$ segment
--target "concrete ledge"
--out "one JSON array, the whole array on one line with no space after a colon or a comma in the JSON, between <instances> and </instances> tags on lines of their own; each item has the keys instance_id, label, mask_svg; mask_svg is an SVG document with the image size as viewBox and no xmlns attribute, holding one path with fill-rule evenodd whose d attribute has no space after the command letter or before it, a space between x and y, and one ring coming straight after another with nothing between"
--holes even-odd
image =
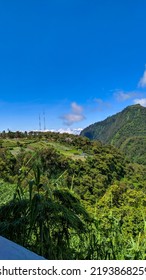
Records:
<instances>
[{"instance_id":1,"label":"concrete ledge","mask_svg":"<svg viewBox=\"0 0 146 280\"><path fill-rule=\"evenodd\" d=\"M0 237L0 260L44 260L46 259L42 257L15 243L1 236Z\"/></svg>"}]
</instances>

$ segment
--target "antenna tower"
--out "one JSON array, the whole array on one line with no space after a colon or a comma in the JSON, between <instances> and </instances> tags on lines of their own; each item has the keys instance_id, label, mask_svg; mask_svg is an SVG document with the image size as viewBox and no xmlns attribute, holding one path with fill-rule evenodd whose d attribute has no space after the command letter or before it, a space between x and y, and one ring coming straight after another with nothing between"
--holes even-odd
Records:
<instances>
[{"instance_id":1,"label":"antenna tower","mask_svg":"<svg viewBox=\"0 0 146 280\"><path fill-rule=\"evenodd\" d=\"M46 121L45 116L45 112L43 112L44 122L44 132L46 129Z\"/></svg>"},{"instance_id":2,"label":"antenna tower","mask_svg":"<svg viewBox=\"0 0 146 280\"><path fill-rule=\"evenodd\" d=\"M41 130L41 118L39 114L39 130Z\"/></svg>"}]
</instances>

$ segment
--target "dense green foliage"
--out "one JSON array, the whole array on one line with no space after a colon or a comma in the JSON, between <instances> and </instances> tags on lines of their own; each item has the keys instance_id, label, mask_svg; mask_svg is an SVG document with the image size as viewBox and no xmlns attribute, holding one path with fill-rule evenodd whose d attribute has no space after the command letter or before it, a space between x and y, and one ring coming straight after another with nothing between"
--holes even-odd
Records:
<instances>
[{"instance_id":1,"label":"dense green foliage","mask_svg":"<svg viewBox=\"0 0 146 280\"><path fill-rule=\"evenodd\" d=\"M132 105L134 106L129 106L123 110L123 111L112 116L107 118L106 120L95 123L84 129L81 133L82 136L85 136L92 140L98 139L104 143L113 145L121 149L121 151L125 153L128 158L134 162L142 164L146 164L146 108L139 105Z\"/></svg>"},{"instance_id":2,"label":"dense green foliage","mask_svg":"<svg viewBox=\"0 0 146 280\"><path fill-rule=\"evenodd\" d=\"M130 163L119 150L109 145L104 145L97 141L91 141L86 137L48 132L44 133L14 133L9 131L8 133L1 133L0 166L0 234L14 241L43 256L48 259L146 259L146 243L145 239L146 229L146 167L142 165Z\"/></svg>"}]
</instances>

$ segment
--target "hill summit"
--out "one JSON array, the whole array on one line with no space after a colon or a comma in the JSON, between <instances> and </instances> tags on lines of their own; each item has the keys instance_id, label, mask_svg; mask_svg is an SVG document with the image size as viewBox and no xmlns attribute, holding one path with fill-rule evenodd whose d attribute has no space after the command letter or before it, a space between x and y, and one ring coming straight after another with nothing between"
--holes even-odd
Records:
<instances>
[{"instance_id":1,"label":"hill summit","mask_svg":"<svg viewBox=\"0 0 146 280\"><path fill-rule=\"evenodd\" d=\"M81 135L87 137L92 140L99 140L104 143L113 145L119 148L124 152L125 152L128 157L134 161L139 163L146 164L146 107L141 106L139 103L135 105L129 106L120 112L114 115L109 117L104 120L93 124L82 130Z\"/></svg>"}]
</instances>

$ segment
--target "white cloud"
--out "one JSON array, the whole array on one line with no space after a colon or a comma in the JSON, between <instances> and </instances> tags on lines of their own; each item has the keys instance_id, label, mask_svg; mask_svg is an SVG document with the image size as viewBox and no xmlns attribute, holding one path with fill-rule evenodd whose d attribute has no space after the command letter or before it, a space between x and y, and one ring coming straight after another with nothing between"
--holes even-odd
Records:
<instances>
[{"instance_id":1,"label":"white cloud","mask_svg":"<svg viewBox=\"0 0 146 280\"><path fill-rule=\"evenodd\" d=\"M112 105L108 102L106 102L99 98L94 98L94 103L95 101L97 105L95 109L93 110L99 111L103 111L103 110L108 108Z\"/></svg>"},{"instance_id":2,"label":"white cloud","mask_svg":"<svg viewBox=\"0 0 146 280\"><path fill-rule=\"evenodd\" d=\"M73 129L69 128L65 129L62 128L58 129L58 132L61 133L66 133L78 135L80 134L80 132L84 129L80 128L75 128Z\"/></svg>"},{"instance_id":3,"label":"white cloud","mask_svg":"<svg viewBox=\"0 0 146 280\"><path fill-rule=\"evenodd\" d=\"M118 101L123 101L127 100L131 98L131 94L129 93L125 93L124 91L120 91L116 93L116 97Z\"/></svg>"},{"instance_id":4,"label":"white cloud","mask_svg":"<svg viewBox=\"0 0 146 280\"><path fill-rule=\"evenodd\" d=\"M138 84L138 87L145 88L146 86L146 70L145 70L143 75L140 80Z\"/></svg>"},{"instance_id":5,"label":"white cloud","mask_svg":"<svg viewBox=\"0 0 146 280\"><path fill-rule=\"evenodd\" d=\"M76 122L82 121L82 120L86 118L81 114L82 115L76 114L67 114L61 117L64 121L64 124L69 125L71 125Z\"/></svg>"},{"instance_id":6,"label":"white cloud","mask_svg":"<svg viewBox=\"0 0 146 280\"><path fill-rule=\"evenodd\" d=\"M82 113L83 109L83 107L78 105L76 102L72 102L71 105L71 113L66 114L62 116L61 115L61 119L65 120L64 121L64 124L69 126L73 124L74 123L79 122L85 119L85 117Z\"/></svg>"},{"instance_id":7,"label":"white cloud","mask_svg":"<svg viewBox=\"0 0 146 280\"><path fill-rule=\"evenodd\" d=\"M71 105L71 106L73 113L78 114L79 114L83 111L83 107L78 105L76 102L72 102Z\"/></svg>"},{"instance_id":8,"label":"white cloud","mask_svg":"<svg viewBox=\"0 0 146 280\"><path fill-rule=\"evenodd\" d=\"M105 102L103 100L99 98L96 98L93 100L99 104L103 104Z\"/></svg>"},{"instance_id":9,"label":"white cloud","mask_svg":"<svg viewBox=\"0 0 146 280\"><path fill-rule=\"evenodd\" d=\"M139 96L140 93L135 91L132 91L126 92L122 90L117 90L114 92L115 98L116 96L117 101L122 102L137 96Z\"/></svg>"},{"instance_id":10,"label":"white cloud","mask_svg":"<svg viewBox=\"0 0 146 280\"><path fill-rule=\"evenodd\" d=\"M146 98L142 98L140 99L136 99L134 100L134 104L140 104L142 106L146 107Z\"/></svg>"},{"instance_id":11,"label":"white cloud","mask_svg":"<svg viewBox=\"0 0 146 280\"><path fill-rule=\"evenodd\" d=\"M80 133L83 129L84 128L73 128L71 129L70 127L65 129L64 128L56 129L47 130L53 132L65 133L79 135Z\"/></svg>"}]
</instances>

